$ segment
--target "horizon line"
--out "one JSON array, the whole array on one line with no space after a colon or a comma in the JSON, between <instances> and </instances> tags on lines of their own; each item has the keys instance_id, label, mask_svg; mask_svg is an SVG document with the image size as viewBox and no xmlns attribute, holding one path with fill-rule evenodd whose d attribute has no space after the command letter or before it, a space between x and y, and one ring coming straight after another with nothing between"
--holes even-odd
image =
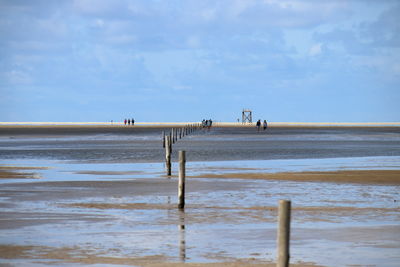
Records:
<instances>
[{"instance_id":1,"label":"horizon line","mask_svg":"<svg viewBox=\"0 0 400 267\"><path fill-rule=\"evenodd\" d=\"M280 127L289 126L356 126L360 127L365 126L396 126L400 127L400 122L275 122L267 121L269 126L282 126ZM0 122L0 126L65 126L125 126L123 122L113 122L108 122ZM164 126L173 125L182 126L192 124L197 124L202 123L199 121L192 122L135 122L134 126ZM220 122L216 121L212 123L215 126L223 126L227 127L232 126L251 126L255 125L255 122L250 123L248 122L244 123L240 122ZM125 125L128 126L133 126L131 125Z\"/></svg>"}]
</instances>

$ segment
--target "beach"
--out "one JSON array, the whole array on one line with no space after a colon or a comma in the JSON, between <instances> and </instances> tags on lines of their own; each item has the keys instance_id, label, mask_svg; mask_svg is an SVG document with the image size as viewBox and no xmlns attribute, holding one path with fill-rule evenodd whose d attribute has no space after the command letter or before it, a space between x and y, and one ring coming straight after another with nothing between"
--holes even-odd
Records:
<instances>
[{"instance_id":1,"label":"beach","mask_svg":"<svg viewBox=\"0 0 400 267\"><path fill-rule=\"evenodd\" d=\"M96 264L143 266L275 266L276 258L277 205L280 199L292 200L291 243L291 266L343 266L347 265L398 266L400 259L400 128L395 125L349 125L327 124L323 125L273 124L265 131L257 131L253 125L218 124L210 129L198 129L173 144L171 177L165 175L162 133L186 124L171 123L133 126L111 125L0 125L0 264L13 266L30 265L57 265L68 266ZM183 212L177 209L178 150L185 150L187 155L186 180L186 206Z\"/></svg>"}]
</instances>

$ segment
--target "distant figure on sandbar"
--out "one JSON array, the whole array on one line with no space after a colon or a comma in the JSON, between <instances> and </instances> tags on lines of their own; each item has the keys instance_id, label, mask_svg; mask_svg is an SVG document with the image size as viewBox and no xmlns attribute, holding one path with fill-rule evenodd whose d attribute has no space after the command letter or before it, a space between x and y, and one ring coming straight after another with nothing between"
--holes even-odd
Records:
<instances>
[{"instance_id":1,"label":"distant figure on sandbar","mask_svg":"<svg viewBox=\"0 0 400 267\"><path fill-rule=\"evenodd\" d=\"M128 125L130 125L131 121L132 120L128 119Z\"/></svg>"},{"instance_id":2,"label":"distant figure on sandbar","mask_svg":"<svg viewBox=\"0 0 400 267\"><path fill-rule=\"evenodd\" d=\"M124 122L125 126L127 123L127 119L125 119Z\"/></svg>"},{"instance_id":3,"label":"distant figure on sandbar","mask_svg":"<svg viewBox=\"0 0 400 267\"><path fill-rule=\"evenodd\" d=\"M135 121L132 117L131 124L132 122L132 127L134 125Z\"/></svg>"},{"instance_id":4,"label":"distant figure on sandbar","mask_svg":"<svg viewBox=\"0 0 400 267\"><path fill-rule=\"evenodd\" d=\"M258 120L256 124L258 132L259 131L260 131L261 124L261 120Z\"/></svg>"},{"instance_id":5,"label":"distant figure on sandbar","mask_svg":"<svg viewBox=\"0 0 400 267\"><path fill-rule=\"evenodd\" d=\"M268 125L267 126L267 122L268 121L264 120L263 125L263 130L265 131L266 130Z\"/></svg>"}]
</instances>

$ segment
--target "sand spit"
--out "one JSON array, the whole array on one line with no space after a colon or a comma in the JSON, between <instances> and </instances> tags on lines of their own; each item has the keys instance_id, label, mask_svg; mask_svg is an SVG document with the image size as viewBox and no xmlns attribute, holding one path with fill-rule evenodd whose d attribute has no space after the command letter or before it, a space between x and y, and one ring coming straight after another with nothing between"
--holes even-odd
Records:
<instances>
[{"instance_id":1,"label":"sand spit","mask_svg":"<svg viewBox=\"0 0 400 267\"><path fill-rule=\"evenodd\" d=\"M33 179L40 178L40 174L33 172L22 172L20 171L29 170L42 170L49 169L46 167L33 167L13 166L0 166L0 179Z\"/></svg>"},{"instance_id":2,"label":"sand spit","mask_svg":"<svg viewBox=\"0 0 400 267\"><path fill-rule=\"evenodd\" d=\"M104 254L111 254L117 252L121 252L114 248L113 251L105 251L105 253L96 253L95 250L82 248L77 246L71 247L62 247L60 248L44 246L28 246L6 245L0 245L0 258L7 259L34 259L34 262L39 263L42 261L46 264L74 263L79 264L101 264L124 265L130 265L148 267L170 267L174 266L179 267L215 267L219 266L226 267L231 267L248 266L252 267L263 266L272 267L277 265L272 262L257 260L253 258L245 259L233 260L229 262L217 262L226 259L224 258L217 258L214 263L194 263L174 262L165 255L155 255L136 257L120 257L104 256ZM297 267L306 267L319 266L312 263L305 263L299 262L290 265Z\"/></svg>"},{"instance_id":3,"label":"sand spit","mask_svg":"<svg viewBox=\"0 0 400 267\"><path fill-rule=\"evenodd\" d=\"M294 172L272 173L261 173L263 172L255 173L251 172L247 173L226 173L222 174L206 173L196 176L190 176L190 178L218 178L241 179L253 179L276 180L283 180L311 182L321 182L344 183L370 184L395 185L400 185L400 170L347 170L345 171L319 172Z\"/></svg>"}]
</instances>

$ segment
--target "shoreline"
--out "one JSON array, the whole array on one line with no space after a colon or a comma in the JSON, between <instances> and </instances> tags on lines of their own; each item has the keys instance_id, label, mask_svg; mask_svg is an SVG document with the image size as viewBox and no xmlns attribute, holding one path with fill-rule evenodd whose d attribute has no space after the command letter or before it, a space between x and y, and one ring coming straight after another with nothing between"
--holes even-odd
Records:
<instances>
[{"instance_id":1,"label":"shoreline","mask_svg":"<svg viewBox=\"0 0 400 267\"><path fill-rule=\"evenodd\" d=\"M125 127L136 128L152 128L175 127L182 127L190 125L200 125L202 122L136 122L134 126L130 125L126 125L122 122L46 122L0 122L0 129L5 128L21 128L28 127L26 128L39 127L54 127L58 128L63 127L92 128L96 127L101 128ZM312 128L314 127L318 128L331 127L337 128L348 127L372 127L370 128L379 127L400 127L400 122L359 122L355 123L341 122L268 122L268 127L280 127L284 128L297 127ZM212 127L225 127L240 128L255 127L255 122L251 123L223 122L214 122Z\"/></svg>"}]
</instances>

